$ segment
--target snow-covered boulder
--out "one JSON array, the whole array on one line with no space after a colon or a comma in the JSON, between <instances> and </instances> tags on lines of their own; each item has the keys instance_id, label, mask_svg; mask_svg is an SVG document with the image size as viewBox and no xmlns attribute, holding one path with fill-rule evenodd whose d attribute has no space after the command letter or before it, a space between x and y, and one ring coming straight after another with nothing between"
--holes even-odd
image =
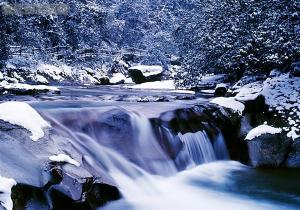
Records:
<instances>
[{"instance_id":1,"label":"snow-covered boulder","mask_svg":"<svg viewBox=\"0 0 300 210\"><path fill-rule=\"evenodd\" d=\"M137 65L139 66L134 66L129 68L128 72L133 81L134 82L138 84L146 82L158 81L162 79L163 68L160 66L155 66Z\"/></svg>"},{"instance_id":2,"label":"snow-covered boulder","mask_svg":"<svg viewBox=\"0 0 300 210\"><path fill-rule=\"evenodd\" d=\"M43 119L31 106L26 103L22 102L6 102L0 104L0 120L2 120L10 123L11 124L20 126L26 129L31 132L31 138L34 142L38 140L44 136L44 132L43 130L50 127L50 124Z\"/></svg>"},{"instance_id":3,"label":"snow-covered boulder","mask_svg":"<svg viewBox=\"0 0 300 210\"><path fill-rule=\"evenodd\" d=\"M293 168L300 168L300 136L299 138L295 139L291 148L291 150L285 163L285 166Z\"/></svg>"},{"instance_id":4,"label":"snow-covered boulder","mask_svg":"<svg viewBox=\"0 0 300 210\"><path fill-rule=\"evenodd\" d=\"M0 93L4 94L6 93L20 95L34 95L43 93L47 93L60 94L60 90L56 87L44 85L34 85L15 83L9 83L5 81L2 81L0 84Z\"/></svg>"},{"instance_id":5,"label":"snow-covered boulder","mask_svg":"<svg viewBox=\"0 0 300 210\"><path fill-rule=\"evenodd\" d=\"M37 82L37 84L46 85L50 84L49 83L49 81L43 76L39 74L36 74L34 77L35 82Z\"/></svg>"},{"instance_id":6,"label":"snow-covered boulder","mask_svg":"<svg viewBox=\"0 0 300 210\"><path fill-rule=\"evenodd\" d=\"M226 84L222 83L220 85L219 83L216 87L214 92L214 96L218 97L222 97L226 95L228 88L228 86Z\"/></svg>"},{"instance_id":7,"label":"snow-covered boulder","mask_svg":"<svg viewBox=\"0 0 300 210\"><path fill-rule=\"evenodd\" d=\"M285 159L289 152L290 144L291 146L292 141L285 136L282 132L283 131L281 128L277 128L267 125L260 125L249 132L245 139L246 139L248 147L250 160L253 167L261 167L265 166L270 167L279 167L284 163Z\"/></svg>"},{"instance_id":8,"label":"snow-covered boulder","mask_svg":"<svg viewBox=\"0 0 300 210\"><path fill-rule=\"evenodd\" d=\"M225 97L219 97L210 101L210 103L216 104L223 107L230 109L231 109L235 112L239 113L241 116L245 108L245 105L242 103L236 100L232 97L227 98Z\"/></svg>"},{"instance_id":9,"label":"snow-covered boulder","mask_svg":"<svg viewBox=\"0 0 300 210\"><path fill-rule=\"evenodd\" d=\"M111 84L124 84L126 79L126 77L121 73L116 73L114 75L113 73L112 79L111 77L109 81L110 83Z\"/></svg>"}]
</instances>

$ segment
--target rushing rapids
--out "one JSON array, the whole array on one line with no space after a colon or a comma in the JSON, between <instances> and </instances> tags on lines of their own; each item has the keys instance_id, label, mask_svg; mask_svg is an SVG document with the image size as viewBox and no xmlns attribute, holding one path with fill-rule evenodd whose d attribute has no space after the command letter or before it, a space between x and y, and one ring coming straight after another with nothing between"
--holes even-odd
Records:
<instances>
[{"instance_id":1,"label":"rushing rapids","mask_svg":"<svg viewBox=\"0 0 300 210\"><path fill-rule=\"evenodd\" d=\"M116 210L197 210L202 208L214 210L241 209L300 209L299 186L293 184L299 172L286 170L284 179L274 176L273 171L258 171L229 159L238 159L239 152L243 152L243 148L231 139L235 134L228 132L228 126L234 127L234 117L231 113L212 105L196 102L167 107L165 102L158 110L158 103L154 103L138 105L134 103L127 105L78 103L64 101L60 102L30 103L52 127L45 131L45 136L35 143L31 140L27 131L16 126L1 121L0 144L1 159L0 163L1 175L15 179L17 184L12 190L11 198L15 209L83 209ZM50 157L68 157L61 162L53 161Z\"/></svg>"}]
</instances>

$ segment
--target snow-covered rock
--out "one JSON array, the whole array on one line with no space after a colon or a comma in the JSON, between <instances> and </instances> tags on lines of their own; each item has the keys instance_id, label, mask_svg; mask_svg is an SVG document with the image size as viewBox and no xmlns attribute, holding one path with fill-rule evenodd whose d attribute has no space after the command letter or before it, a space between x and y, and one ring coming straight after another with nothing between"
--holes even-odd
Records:
<instances>
[{"instance_id":1,"label":"snow-covered rock","mask_svg":"<svg viewBox=\"0 0 300 210\"><path fill-rule=\"evenodd\" d=\"M263 83L259 81L257 82L251 83L241 87L241 88L238 89L232 92L235 94L236 94L235 99L239 101L244 101L253 100L257 98L261 92L263 88Z\"/></svg>"},{"instance_id":2,"label":"snow-covered rock","mask_svg":"<svg viewBox=\"0 0 300 210\"><path fill-rule=\"evenodd\" d=\"M12 187L16 185L17 183L14 179L10 178L7 178L0 176L0 205L4 207L7 210L12 210L13 208L13 202L11 198L11 191Z\"/></svg>"},{"instance_id":3,"label":"snow-covered rock","mask_svg":"<svg viewBox=\"0 0 300 210\"><path fill-rule=\"evenodd\" d=\"M224 83L221 83L217 85L215 89L214 94L216 97L222 97L226 95L228 89L228 85Z\"/></svg>"},{"instance_id":4,"label":"snow-covered rock","mask_svg":"<svg viewBox=\"0 0 300 210\"><path fill-rule=\"evenodd\" d=\"M49 84L49 81L43 76L39 74L36 74L34 78L37 83L40 84L46 85Z\"/></svg>"},{"instance_id":5,"label":"snow-covered rock","mask_svg":"<svg viewBox=\"0 0 300 210\"><path fill-rule=\"evenodd\" d=\"M289 154L292 141L291 139L286 137L283 133L283 129L273 127L265 124L257 127L251 130L246 137L251 164L255 167L265 166L270 167L278 167L284 164L285 159L286 161L287 154Z\"/></svg>"},{"instance_id":6,"label":"snow-covered rock","mask_svg":"<svg viewBox=\"0 0 300 210\"><path fill-rule=\"evenodd\" d=\"M289 137L294 137L300 135L300 133L297 129L293 129L293 127L298 128L300 127L300 79L297 77L290 77L289 74L277 74L274 73L273 76L265 80L264 82L260 81L252 82L234 89L233 93L236 94L235 99L246 103L257 99L262 96L264 99L264 104L269 107L270 111L274 111L281 115L282 118L284 118L288 126L285 130L289 133ZM250 107L253 105L251 103Z\"/></svg>"},{"instance_id":7,"label":"snow-covered rock","mask_svg":"<svg viewBox=\"0 0 300 210\"><path fill-rule=\"evenodd\" d=\"M161 66L151 66L143 65L140 65L136 66L130 67L128 72L133 81L138 84L146 82L150 82L157 81L161 80L163 69Z\"/></svg>"},{"instance_id":8,"label":"snow-covered rock","mask_svg":"<svg viewBox=\"0 0 300 210\"><path fill-rule=\"evenodd\" d=\"M227 98L225 97L219 97L210 101L210 103L216 104L226 108L232 109L234 111L242 115L243 112L245 108L245 105L242 103L236 100L232 97Z\"/></svg>"},{"instance_id":9,"label":"snow-covered rock","mask_svg":"<svg viewBox=\"0 0 300 210\"><path fill-rule=\"evenodd\" d=\"M26 129L32 133L31 138L34 142L38 140L44 136L44 132L43 129L51 127L50 126L50 124L43 119L38 112L35 111L31 106L26 103L22 102L6 102L0 104L0 119L9 123L20 126Z\"/></svg>"},{"instance_id":10,"label":"snow-covered rock","mask_svg":"<svg viewBox=\"0 0 300 210\"><path fill-rule=\"evenodd\" d=\"M121 73L115 73L110 80L110 84L121 84L125 83L126 77Z\"/></svg>"},{"instance_id":11,"label":"snow-covered rock","mask_svg":"<svg viewBox=\"0 0 300 210\"><path fill-rule=\"evenodd\" d=\"M60 90L56 87L44 85L34 85L15 83L9 83L5 81L2 81L0 84L0 89L2 93L6 92L8 93L20 95L31 95L41 93L45 93L49 92L57 94L60 93Z\"/></svg>"},{"instance_id":12,"label":"snow-covered rock","mask_svg":"<svg viewBox=\"0 0 300 210\"><path fill-rule=\"evenodd\" d=\"M246 139L247 140L253 140L255 138L260 136L264 134L277 134L282 132L282 129L280 128L275 128L271 126L267 125L261 125L253 129L247 134Z\"/></svg>"},{"instance_id":13,"label":"snow-covered rock","mask_svg":"<svg viewBox=\"0 0 300 210\"><path fill-rule=\"evenodd\" d=\"M208 75L203 75L200 79L198 86L202 88L204 87L207 88L215 88L218 84L225 83L226 83L227 77L227 75L223 74L206 74Z\"/></svg>"},{"instance_id":14,"label":"snow-covered rock","mask_svg":"<svg viewBox=\"0 0 300 210\"><path fill-rule=\"evenodd\" d=\"M49 157L49 161L50 160L54 162L59 162L68 163L74 165L78 167L80 167L80 163L69 156L65 154L60 154L56 155L53 155Z\"/></svg>"},{"instance_id":15,"label":"snow-covered rock","mask_svg":"<svg viewBox=\"0 0 300 210\"><path fill-rule=\"evenodd\" d=\"M63 70L60 68L56 66L49 64L42 64L44 63L40 64L37 68L38 71L42 74L56 81L60 81L60 83L63 79L62 74Z\"/></svg>"}]
</instances>

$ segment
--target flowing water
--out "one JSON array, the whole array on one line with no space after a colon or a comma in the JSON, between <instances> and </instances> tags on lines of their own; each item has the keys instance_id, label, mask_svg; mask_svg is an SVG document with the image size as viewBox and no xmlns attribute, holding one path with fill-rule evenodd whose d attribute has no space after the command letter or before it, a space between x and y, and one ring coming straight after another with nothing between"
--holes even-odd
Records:
<instances>
[{"instance_id":1,"label":"flowing water","mask_svg":"<svg viewBox=\"0 0 300 210\"><path fill-rule=\"evenodd\" d=\"M98 210L231 210L235 209L244 210L300 209L300 199L299 170L263 170L253 169L234 161L230 161L222 133L218 133L214 140L210 138L205 130L192 133L179 133L175 134L167 127L162 126L161 129L170 145L175 147L183 145L176 158L171 158L163 144L158 138L146 113L132 108L134 105L118 107L121 111L116 111L110 106L95 106L83 107L72 104L67 106L63 103L54 108L50 102L33 104L52 125L60 136L67 136L75 151L83 157L84 166L92 168L96 174L100 174L104 171L115 181L122 195L122 199L107 204ZM152 104L148 110L154 109L157 104Z\"/></svg>"}]
</instances>

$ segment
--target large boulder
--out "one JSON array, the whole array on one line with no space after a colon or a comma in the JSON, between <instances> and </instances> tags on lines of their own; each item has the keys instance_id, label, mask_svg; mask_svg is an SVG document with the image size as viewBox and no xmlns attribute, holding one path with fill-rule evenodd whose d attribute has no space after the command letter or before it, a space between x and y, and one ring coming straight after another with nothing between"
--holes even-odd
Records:
<instances>
[{"instance_id":1,"label":"large boulder","mask_svg":"<svg viewBox=\"0 0 300 210\"><path fill-rule=\"evenodd\" d=\"M215 89L214 96L217 97L224 97L226 95L228 88L226 84L222 83L220 84L218 84Z\"/></svg>"},{"instance_id":2,"label":"large boulder","mask_svg":"<svg viewBox=\"0 0 300 210\"><path fill-rule=\"evenodd\" d=\"M291 150L285 163L285 166L295 168L300 168L300 138L299 138L295 140L294 140L293 144L291 148Z\"/></svg>"},{"instance_id":3,"label":"large boulder","mask_svg":"<svg viewBox=\"0 0 300 210\"><path fill-rule=\"evenodd\" d=\"M137 66L130 67L128 72L134 83L139 84L147 82L159 81L162 79L163 69L161 66L150 66L141 65Z\"/></svg>"},{"instance_id":4,"label":"large boulder","mask_svg":"<svg viewBox=\"0 0 300 210\"><path fill-rule=\"evenodd\" d=\"M300 77L300 62L297 62L292 64L292 68L291 75L295 77Z\"/></svg>"},{"instance_id":5,"label":"large boulder","mask_svg":"<svg viewBox=\"0 0 300 210\"><path fill-rule=\"evenodd\" d=\"M287 155L288 155L291 143L292 143L290 139L286 138L284 134L279 133L275 134L266 133L254 138L254 139L250 140L246 140L248 145L250 161L251 165L255 167L277 167L282 166L285 160Z\"/></svg>"}]
</instances>

